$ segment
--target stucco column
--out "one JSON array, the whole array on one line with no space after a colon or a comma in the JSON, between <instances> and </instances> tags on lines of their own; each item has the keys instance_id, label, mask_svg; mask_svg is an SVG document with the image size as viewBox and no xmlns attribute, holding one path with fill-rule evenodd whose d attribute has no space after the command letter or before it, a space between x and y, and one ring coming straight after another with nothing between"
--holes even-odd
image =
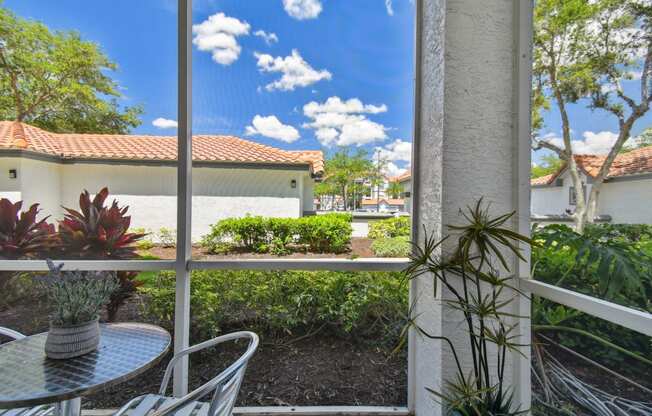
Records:
<instances>
[{"instance_id":1,"label":"stucco column","mask_svg":"<svg viewBox=\"0 0 652 416\"><path fill-rule=\"evenodd\" d=\"M526 230L528 222L529 144L529 42L523 43L529 32L520 30L519 25L530 10L529 0L421 0L417 30L417 93L417 98L413 181L414 187L414 231L417 238L423 239L423 228L441 235L446 233L446 225L463 223L458 210L472 204L480 197L491 204L491 213L500 214L515 211L520 212L513 223L514 229ZM412 334L409 366L410 404L416 415L439 415L443 411L426 388L441 391L444 381L453 379L456 373L454 361L448 347ZM432 333L445 335L460 346L467 342L467 334L458 317L433 298L432 278L425 277L412 283L411 292L420 326ZM513 360L507 373L517 386L521 382L526 392L516 391L521 401L528 402L529 382L523 379L529 372L528 362ZM465 363L470 363L470 351L463 347L457 351ZM514 258L515 272L527 275L527 265L519 265ZM527 309L530 305L517 301L516 310Z\"/></svg>"}]
</instances>

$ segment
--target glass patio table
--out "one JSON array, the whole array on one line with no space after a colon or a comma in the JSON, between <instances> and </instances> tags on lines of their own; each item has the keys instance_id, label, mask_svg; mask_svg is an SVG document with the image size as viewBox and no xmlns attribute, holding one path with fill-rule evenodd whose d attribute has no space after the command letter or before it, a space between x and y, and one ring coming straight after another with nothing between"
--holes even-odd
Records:
<instances>
[{"instance_id":1,"label":"glass patio table","mask_svg":"<svg viewBox=\"0 0 652 416\"><path fill-rule=\"evenodd\" d=\"M133 378L157 364L170 348L171 335L159 326L137 323L100 324L101 337L99 346L97 351L75 358L60 360L49 359L45 356L44 347L47 333L42 333L0 345L0 409L31 407L37 405L61 403L57 408L60 416L79 416L81 412L81 397L98 392Z\"/></svg>"}]
</instances>

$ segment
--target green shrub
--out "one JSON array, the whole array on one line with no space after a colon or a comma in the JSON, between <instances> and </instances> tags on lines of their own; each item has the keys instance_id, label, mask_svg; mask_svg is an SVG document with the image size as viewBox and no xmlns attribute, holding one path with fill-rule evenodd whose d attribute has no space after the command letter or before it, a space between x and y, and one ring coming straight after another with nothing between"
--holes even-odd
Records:
<instances>
[{"instance_id":1,"label":"green shrub","mask_svg":"<svg viewBox=\"0 0 652 416\"><path fill-rule=\"evenodd\" d=\"M408 257L411 251L411 244L408 237L404 237L387 238L383 238L375 240L371 243L371 248L375 256L382 257Z\"/></svg>"},{"instance_id":2,"label":"green shrub","mask_svg":"<svg viewBox=\"0 0 652 416\"><path fill-rule=\"evenodd\" d=\"M410 217L404 216L394 217L370 223L368 237L374 239L404 237L409 237L411 232Z\"/></svg>"},{"instance_id":3,"label":"green shrub","mask_svg":"<svg viewBox=\"0 0 652 416\"><path fill-rule=\"evenodd\" d=\"M224 271L213 270L192 272L191 303L193 335L205 338L227 330L242 328L252 328L272 335L309 333L323 327L328 328L343 336L353 333L355 337L373 333L382 333L388 337L396 337L402 326L402 319L408 308L408 292L402 274L385 272L379 273L360 272L302 271L277 272L267 271ZM158 277L156 286L140 289L147 294L146 311L150 316L171 327L174 316L175 281L173 272L161 272Z\"/></svg>"},{"instance_id":4,"label":"green shrub","mask_svg":"<svg viewBox=\"0 0 652 416\"><path fill-rule=\"evenodd\" d=\"M315 252L325 252L338 253L346 251L351 241L352 231L351 221L353 217L349 214L334 213L323 215L303 217L296 220L297 225L295 230L298 236L298 243L307 246L310 251Z\"/></svg>"},{"instance_id":5,"label":"green shrub","mask_svg":"<svg viewBox=\"0 0 652 416\"><path fill-rule=\"evenodd\" d=\"M533 277L537 280L567 288L574 291L652 313L652 227L647 225L596 224L587 226L583 235L577 234L567 226L551 225L533 231L533 237L540 245L532 249ZM579 328L648 358L652 354L652 344L647 337L622 327L546 300L539 300L534 303L533 314L533 325L557 325ZM557 338L565 345L604 360L608 364L617 365L624 360L624 355L593 341L585 336L567 332L556 332Z\"/></svg>"},{"instance_id":6,"label":"green shrub","mask_svg":"<svg viewBox=\"0 0 652 416\"><path fill-rule=\"evenodd\" d=\"M249 251L260 253L271 253L279 255L287 254L292 251L304 249L315 252L329 252L336 253L346 251L350 243L352 231L350 214L328 214L324 215L295 218L267 218L262 216L223 219L211 227L211 232L202 238L202 246L209 251L215 253L224 252L234 248L243 248Z\"/></svg>"}]
</instances>

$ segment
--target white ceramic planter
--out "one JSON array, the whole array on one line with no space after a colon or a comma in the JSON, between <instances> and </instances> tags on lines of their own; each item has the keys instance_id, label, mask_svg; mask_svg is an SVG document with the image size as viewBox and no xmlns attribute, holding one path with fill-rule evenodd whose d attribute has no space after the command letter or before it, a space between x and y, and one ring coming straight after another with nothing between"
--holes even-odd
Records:
<instances>
[{"instance_id":1,"label":"white ceramic planter","mask_svg":"<svg viewBox=\"0 0 652 416\"><path fill-rule=\"evenodd\" d=\"M83 355L91 352L97 349L100 339L99 322L97 319L91 322L70 326L56 326L50 325L50 329L47 336L45 347L46 357L54 359L67 359Z\"/></svg>"}]
</instances>

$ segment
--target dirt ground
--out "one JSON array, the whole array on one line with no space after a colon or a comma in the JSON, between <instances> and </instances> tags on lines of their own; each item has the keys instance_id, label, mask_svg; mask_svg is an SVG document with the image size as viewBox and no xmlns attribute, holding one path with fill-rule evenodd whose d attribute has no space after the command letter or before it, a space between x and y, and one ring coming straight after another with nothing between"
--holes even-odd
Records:
<instances>
[{"instance_id":1,"label":"dirt ground","mask_svg":"<svg viewBox=\"0 0 652 416\"><path fill-rule=\"evenodd\" d=\"M192 249L192 258L198 260L210 260L234 258L241 259L280 258L347 258L370 257L375 257L371 248L372 239L366 238L357 238L352 238L350 250L346 252L337 254L329 253L311 253L297 252L281 257L270 254L262 254L240 251L235 251L225 254L211 254L207 252L199 246L194 245ZM156 246L150 249L140 251L140 255L149 255L163 259L174 259L176 256L176 247L167 248Z\"/></svg>"}]
</instances>

